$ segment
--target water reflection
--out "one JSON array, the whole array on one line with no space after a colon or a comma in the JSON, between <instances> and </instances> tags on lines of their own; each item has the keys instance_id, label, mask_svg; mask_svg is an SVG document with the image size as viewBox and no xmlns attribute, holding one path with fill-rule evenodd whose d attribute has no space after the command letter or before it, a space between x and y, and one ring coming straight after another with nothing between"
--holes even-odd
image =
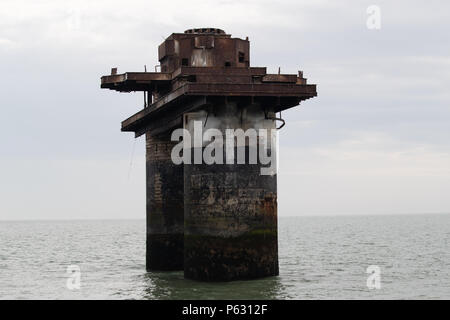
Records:
<instances>
[{"instance_id":1,"label":"water reflection","mask_svg":"<svg viewBox=\"0 0 450 320\"><path fill-rule=\"evenodd\" d=\"M142 298L147 299L276 299L282 296L283 288L279 277L271 277L255 280L236 281L228 282L202 282L184 279L182 270L179 272L149 272L141 276L145 286Z\"/></svg>"}]
</instances>

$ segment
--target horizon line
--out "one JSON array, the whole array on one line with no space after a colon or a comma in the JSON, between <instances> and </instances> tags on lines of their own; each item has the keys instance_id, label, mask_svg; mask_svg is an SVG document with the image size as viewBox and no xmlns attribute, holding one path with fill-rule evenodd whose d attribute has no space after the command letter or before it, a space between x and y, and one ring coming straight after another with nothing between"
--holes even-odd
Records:
<instances>
[{"instance_id":1,"label":"horizon line","mask_svg":"<svg viewBox=\"0 0 450 320\"><path fill-rule=\"evenodd\" d=\"M446 215L450 214L450 212L431 212L429 213L382 213L354 214L348 213L338 214L317 214L295 215L288 215L278 216L278 218L303 218L326 217L352 217L385 216L395 216L428 215ZM24 219L1 219L0 217L0 222L51 222L49 221L58 222L81 221L114 221L137 220L147 220L143 217L141 218L70 218L66 219L50 218Z\"/></svg>"}]
</instances>

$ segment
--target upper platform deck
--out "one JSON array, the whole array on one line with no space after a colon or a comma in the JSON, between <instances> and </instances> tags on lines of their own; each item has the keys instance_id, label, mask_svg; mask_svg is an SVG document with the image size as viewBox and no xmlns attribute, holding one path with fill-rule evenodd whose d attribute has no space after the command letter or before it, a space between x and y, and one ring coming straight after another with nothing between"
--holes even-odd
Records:
<instances>
[{"instance_id":1,"label":"upper platform deck","mask_svg":"<svg viewBox=\"0 0 450 320\"><path fill-rule=\"evenodd\" d=\"M167 124L179 118L181 113L201 107L200 101L206 104L213 104L224 99L232 100L241 105L257 103L263 108L270 108L275 111L279 111L294 107L302 101L317 96L316 85L308 84L302 73L294 74L267 74L266 67L250 67L249 50L249 43L248 39L233 38L222 30L211 28L189 29L184 33L175 33L169 36L159 47L159 57L161 72L127 72L119 75L114 68L112 74L101 77L101 87L121 92L142 91L146 92L153 97L150 105L129 118L122 123L122 131L132 131L139 135L145 133L153 123L157 126L161 121L162 114Z\"/></svg>"}]
</instances>

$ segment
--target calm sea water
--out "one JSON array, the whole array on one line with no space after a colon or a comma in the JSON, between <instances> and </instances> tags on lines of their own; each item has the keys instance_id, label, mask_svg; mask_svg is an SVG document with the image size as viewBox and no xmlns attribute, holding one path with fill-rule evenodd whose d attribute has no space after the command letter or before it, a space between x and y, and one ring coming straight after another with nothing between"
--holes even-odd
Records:
<instances>
[{"instance_id":1,"label":"calm sea water","mask_svg":"<svg viewBox=\"0 0 450 320\"><path fill-rule=\"evenodd\" d=\"M0 299L359 299L450 299L450 215L412 215L408 216L368 216L279 218L279 242L280 276L265 279L224 283L204 283L183 279L183 272L145 272L145 220L95 221L0 222ZM66 288L67 277L66 270L68 265L78 265L81 270L81 289L72 291ZM366 270L369 265L378 265L381 269L381 288L369 290L366 285L367 275Z\"/></svg>"}]
</instances>

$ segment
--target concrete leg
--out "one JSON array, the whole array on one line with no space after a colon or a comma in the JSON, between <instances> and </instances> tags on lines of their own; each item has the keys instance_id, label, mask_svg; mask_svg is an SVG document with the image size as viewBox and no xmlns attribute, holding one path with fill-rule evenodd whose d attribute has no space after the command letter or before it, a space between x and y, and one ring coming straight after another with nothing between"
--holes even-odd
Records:
<instances>
[{"instance_id":1,"label":"concrete leg","mask_svg":"<svg viewBox=\"0 0 450 320\"><path fill-rule=\"evenodd\" d=\"M156 137L146 134L147 207L147 234L146 257L146 267L148 271L153 270L183 270L183 247L184 203L183 199L184 195L183 184L183 166L173 164L170 155L174 143L170 141L170 136L160 137Z\"/></svg>"},{"instance_id":2,"label":"concrete leg","mask_svg":"<svg viewBox=\"0 0 450 320\"><path fill-rule=\"evenodd\" d=\"M278 275L277 216L277 190L276 175L261 175L261 164L245 164L184 164L185 213L184 248L184 274L186 278L208 281L227 281L239 279L248 279ZM251 114L251 108L245 111L245 117L242 121L242 112L232 105L226 105L206 117L203 111L184 122L191 132L193 120L207 120L204 130L214 126L224 132L226 128L268 127L274 128L273 121L265 119L264 113ZM245 148L248 158L249 148L248 144ZM237 153L237 145L233 152Z\"/></svg>"}]
</instances>

